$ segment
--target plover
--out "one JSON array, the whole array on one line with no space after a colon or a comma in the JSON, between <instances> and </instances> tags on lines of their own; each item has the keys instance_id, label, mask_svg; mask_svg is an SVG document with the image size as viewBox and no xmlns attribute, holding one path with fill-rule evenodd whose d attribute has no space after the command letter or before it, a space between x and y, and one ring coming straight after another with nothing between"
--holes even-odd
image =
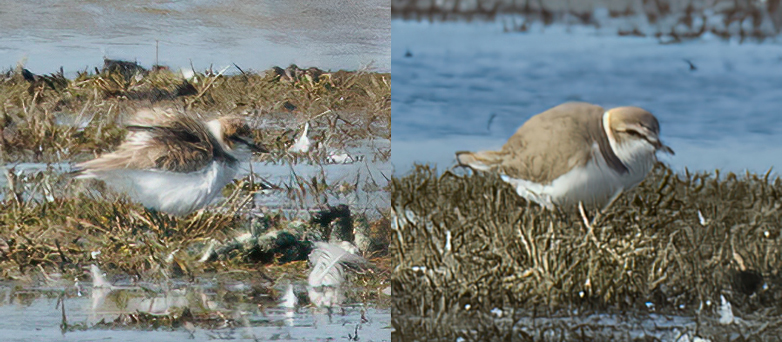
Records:
<instances>
[{"instance_id":1,"label":"plover","mask_svg":"<svg viewBox=\"0 0 782 342\"><path fill-rule=\"evenodd\" d=\"M262 146L256 145L251 137L251 131L244 119L234 116L226 116L205 122L184 113L154 109L140 111L126 124L129 132L124 141L115 151L76 165L77 178L95 178L103 180L114 189L125 193L148 208L176 215L185 215L207 205L217 196L225 185L233 180L240 162L248 160L253 152L269 152Z\"/></svg>"},{"instance_id":2,"label":"plover","mask_svg":"<svg viewBox=\"0 0 782 342\"><path fill-rule=\"evenodd\" d=\"M465 152L456 152L458 163L476 170L498 172L505 181L513 185L520 196L551 209L556 205L562 207L571 207L581 203L594 206L603 206L642 181L657 161L656 152L661 151L674 154L673 150L659 140L660 125L654 115L639 107L622 107L605 110L599 106L587 103L573 102L557 106L534 116L521 126L499 151Z\"/></svg>"}]
</instances>

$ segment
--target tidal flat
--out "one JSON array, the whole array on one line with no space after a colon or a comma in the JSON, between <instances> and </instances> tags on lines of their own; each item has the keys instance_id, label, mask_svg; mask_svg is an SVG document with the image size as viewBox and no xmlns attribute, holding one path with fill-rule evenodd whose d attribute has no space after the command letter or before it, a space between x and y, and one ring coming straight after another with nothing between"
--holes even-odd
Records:
<instances>
[{"instance_id":1,"label":"tidal flat","mask_svg":"<svg viewBox=\"0 0 782 342\"><path fill-rule=\"evenodd\" d=\"M392 162L396 170L391 189L394 237L390 248L398 266L392 276L394 341L775 341L782 333L780 262L779 166L782 162L778 86L782 8L772 1L557 1L456 1L396 0L392 2L392 61L394 69ZM498 150L529 117L567 101L585 101L609 108L634 104L650 111L660 120L661 139L676 151L676 156L659 156L661 164L636 188L625 194L605 212L546 211L521 199L498 177L454 168L456 151Z\"/></svg>"},{"instance_id":2,"label":"tidal flat","mask_svg":"<svg viewBox=\"0 0 782 342\"><path fill-rule=\"evenodd\" d=\"M35 75L21 65L0 74L0 153L4 173L0 220L0 261L4 291L3 307L18 314L0 313L19 321L31 316L50 317L34 327L39 333L19 334L19 341L56 336L65 340L96 337L106 330L157 331L156 335L132 334L122 338L142 340L196 337L213 339L236 338L264 340L279 336L303 339L354 337L378 341L390 339L390 277L388 180L390 176L390 74L365 71L330 71L292 66L261 71L239 69L172 71L162 66L146 68L133 62L106 60L104 67L79 70L74 78L67 78L64 71L43 75ZM246 117L254 131L254 140L267 146L272 152L256 156L241 170L239 178L223 190L223 196L203 210L179 218L148 210L96 181L73 180L71 165L110 151L120 143L126 132L122 122L138 110L151 107L171 108L207 118L230 114ZM307 260L317 241L350 241L367 262L340 270L346 284L340 289L342 305L323 306L309 301L308 275L312 269ZM306 153L288 151L308 122L311 147ZM10 325L0 330L19 332ZM106 279L96 287L96 277Z\"/></svg>"}]
</instances>

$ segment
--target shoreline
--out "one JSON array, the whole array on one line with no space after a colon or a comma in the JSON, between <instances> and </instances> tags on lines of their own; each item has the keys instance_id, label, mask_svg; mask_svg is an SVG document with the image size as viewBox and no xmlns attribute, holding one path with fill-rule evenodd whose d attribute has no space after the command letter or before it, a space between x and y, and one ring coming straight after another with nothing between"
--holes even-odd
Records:
<instances>
[{"instance_id":1,"label":"shoreline","mask_svg":"<svg viewBox=\"0 0 782 342\"><path fill-rule=\"evenodd\" d=\"M226 69L182 72L159 66L148 69L134 62L106 60L103 68L86 69L73 78L65 78L64 71L38 76L22 66L0 73L0 102L6 103L5 110L7 114L0 122L0 160L7 162L59 162L81 154L94 155L116 146L124 135L122 120L140 107L168 107L200 114L215 115L237 114L247 117L263 130L256 135L256 140L274 146L275 142L290 143L305 120L313 120L312 126L325 125L339 117L341 126L352 136L335 143L344 145L348 140L381 138L390 139L390 74L364 71L326 71L313 67L303 69L293 65L286 68L277 67L258 72L239 69L238 75L224 75Z\"/></svg>"},{"instance_id":2,"label":"shoreline","mask_svg":"<svg viewBox=\"0 0 782 342\"><path fill-rule=\"evenodd\" d=\"M777 38L782 32L782 6L775 6L772 2L750 1L744 3L728 0L679 2L668 0L654 2L601 0L579 1L575 2L564 0L507 0L471 1L393 0L392 5L392 20L428 21L433 22L446 21L497 21L502 23L506 32L525 32L535 25L548 25L556 23L590 26L601 28L614 28L619 36L655 37L666 43L679 42L710 34L726 39L737 37L742 40Z\"/></svg>"},{"instance_id":3,"label":"shoreline","mask_svg":"<svg viewBox=\"0 0 782 342\"><path fill-rule=\"evenodd\" d=\"M339 239L355 243L359 252L373 264L368 269L346 272L350 282L347 304L368 303L383 307L391 267L388 246L390 236L389 209L376 196L387 196L387 186L371 177L381 177L370 165L382 170L390 155L390 74L371 72L324 71L316 68L280 67L257 73L246 71L228 77L217 70L203 70L184 75L159 67L148 69L133 62L107 60L105 65L67 79L62 72L38 76L21 67L0 74L0 103L4 103L4 114L0 119L0 152L6 173L0 205L0 282L32 291L49 286L72 289L62 296L80 296L77 284L97 281L83 270L96 264L113 279L129 279L160 287L171 281L197 281L202 278L237 273L245 276L230 280L245 285L244 296L249 290L264 292L263 298L248 298L249 304L276 303L283 295L278 288L283 283L306 283L310 267L306 261L315 242ZM110 151L125 137L124 119L142 107L167 107L196 115L211 116L237 114L249 118L254 140L268 146L272 153L252 158L255 165L271 164L269 174L255 168L253 177L244 173L223 189L221 200L183 218L157 213L129 200L124 194L108 191L101 182L78 181L54 168ZM141 321L176 327L184 313L176 309L161 317L140 315ZM288 151L308 122L313 147L307 154ZM329 160L337 153L360 157L345 166ZM259 271L266 278L261 284L253 284ZM101 326L75 326L77 331ZM199 323L209 326L211 317ZM285 211L292 206L294 214Z\"/></svg>"}]
</instances>

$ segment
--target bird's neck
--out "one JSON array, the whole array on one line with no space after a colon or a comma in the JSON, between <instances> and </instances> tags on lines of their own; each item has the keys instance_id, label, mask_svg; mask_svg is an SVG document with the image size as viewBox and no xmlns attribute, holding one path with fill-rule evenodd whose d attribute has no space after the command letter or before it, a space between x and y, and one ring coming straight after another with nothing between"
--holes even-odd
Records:
<instances>
[{"instance_id":1,"label":"bird's neck","mask_svg":"<svg viewBox=\"0 0 782 342\"><path fill-rule=\"evenodd\" d=\"M220 145L215 147L215 157L223 162L228 166L235 167L235 165L238 161L246 158L246 156L240 151L230 148L225 142L221 123L217 119L206 122L205 124L209 132L214 139L214 142ZM252 154L248 149L247 155Z\"/></svg>"}]
</instances>

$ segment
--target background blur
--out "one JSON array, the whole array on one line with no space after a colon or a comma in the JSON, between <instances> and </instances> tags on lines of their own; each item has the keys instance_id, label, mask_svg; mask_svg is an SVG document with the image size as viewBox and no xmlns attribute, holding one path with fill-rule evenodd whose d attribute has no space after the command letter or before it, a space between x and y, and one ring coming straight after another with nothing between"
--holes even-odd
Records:
<instances>
[{"instance_id":1,"label":"background blur","mask_svg":"<svg viewBox=\"0 0 782 342\"><path fill-rule=\"evenodd\" d=\"M394 66L394 89L392 93L393 161L397 174L403 174L415 162L437 164L441 170L454 164L453 151L499 148L527 118L565 101L588 101L607 107L638 105L653 112L660 120L662 139L676 151L676 155L662 159L675 168L765 172L772 166L782 164L782 125L780 88L782 81L782 46L779 42L782 14L780 1L437 1L396 0L392 2L392 62Z\"/></svg>"},{"instance_id":2,"label":"background blur","mask_svg":"<svg viewBox=\"0 0 782 342\"><path fill-rule=\"evenodd\" d=\"M0 0L0 68L14 67L17 61L26 57L26 67L34 73L53 73L63 66L65 71L71 73L103 64L103 57L136 61L148 67L155 63L155 44L159 40L159 63L177 68L194 66L196 71L205 69L214 63L216 70L235 63L244 69L264 70L274 66L287 66L292 63L305 67L315 66L327 70L354 70L369 66L379 71L390 72L390 45L389 4L387 0L352 1L340 0L306 1L256 1L234 0L202 1L149 0L137 1L72 1L39 0L22 2Z\"/></svg>"}]
</instances>

